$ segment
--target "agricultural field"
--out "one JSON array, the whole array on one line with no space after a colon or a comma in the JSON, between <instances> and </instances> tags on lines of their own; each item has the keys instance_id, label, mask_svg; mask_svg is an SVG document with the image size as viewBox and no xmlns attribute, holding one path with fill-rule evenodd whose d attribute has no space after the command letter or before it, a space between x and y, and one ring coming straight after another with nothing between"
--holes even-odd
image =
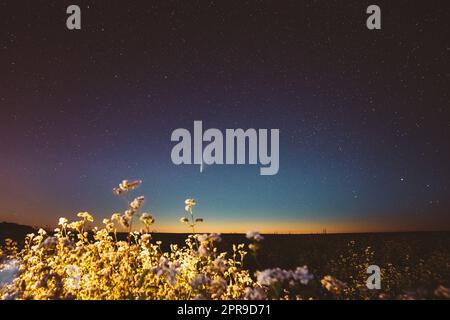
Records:
<instances>
[{"instance_id":1,"label":"agricultural field","mask_svg":"<svg viewBox=\"0 0 450 320\"><path fill-rule=\"evenodd\" d=\"M224 234L195 235L158 233L145 234L108 233L105 229L95 232L89 231L86 238L81 237L76 241L67 239L62 231L51 236L45 231L35 231L33 238L23 233L29 228L11 224L2 224L0 238L3 242L1 254L2 296L5 299L220 299L441 299L450 297L450 232L442 232L290 235L272 234L262 235ZM376 264L381 268L381 290L368 290L366 286L367 266ZM21 249L16 249L13 241L5 240L6 234L16 242Z\"/></svg>"}]
</instances>

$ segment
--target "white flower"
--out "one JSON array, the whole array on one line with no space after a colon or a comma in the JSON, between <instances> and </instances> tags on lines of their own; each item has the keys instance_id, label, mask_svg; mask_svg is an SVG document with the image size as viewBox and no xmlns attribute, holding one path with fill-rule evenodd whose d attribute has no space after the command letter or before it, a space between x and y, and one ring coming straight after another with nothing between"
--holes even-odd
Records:
<instances>
[{"instance_id":1,"label":"white flower","mask_svg":"<svg viewBox=\"0 0 450 320\"><path fill-rule=\"evenodd\" d=\"M261 285L263 285L270 286L278 281L278 279L273 269L267 269L265 270L256 272L257 282Z\"/></svg>"},{"instance_id":2,"label":"white flower","mask_svg":"<svg viewBox=\"0 0 450 320\"><path fill-rule=\"evenodd\" d=\"M196 205L196 200L194 199L186 199L185 202L185 211L186 211L192 214L192 207Z\"/></svg>"},{"instance_id":3,"label":"white flower","mask_svg":"<svg viewBox=\"0 0 450 320\"><path fill-rule=\"evenodd\" d=\"M264 237L257 231L249 231L246 233L246 237L251 240L258 241L258 242L264 239Z\"/></svg>"},{"instance_id":4,"label":"white flower","mask_svg":"<svg viewBox=\"0 0 450 320\"><path fill-rule=\"evenodd\" d=\"M48 249L55 248L58 242L58 239L55 237L47 237L40 245L40 247L45 248L50 248Z\"/></svg>"},{"instance_id":5,"label":"white flower","mask_svg":"<svg viewBox=\"0 0 450 320\"><path fill-rule=\"evenodd\" d=\"M206 244L211 241L214 242L220 242L221 240L221 235L217 233L213 233L209 234L199 234L195 235L195 236L199 242Z\"/></svg>"},{"instance_id":6,"label":"white flower","mask_svg":"<svg viewBox=\"0 0 450 320\"><path fill-rule=\"evenodd\" d=\"M120 213L114 213L111 217L111 221L118 221L119 223L121 215Z\"/></svg>"},{"instance_id":7,"label":"white flower","mask_svg":"<svg viewBox=\"0 0 450 320\"><path fill-rule=\"evenodd\" d=\"M199 274L194 277L194 278L191 282L191 286L194 288L196 288L207 283L209 279L203 274Z\"/></svg>"},{"instance_id":8,"label":"white flower","mask_svg":"<svg viewBox=\"0 0 450 320\"><path fill-rule=\"evenodd\" d=\"M182 223L188 223L189 222L188 218L184 217L182 217L182 219L181 217L179 221Z\"/></svg>"},{"instance_id":9,"label":"white flower","mask_svg":"<svg viewBox=\"0 0 450 320\"><path fill-rule=\"evenodd\" d=\"M92 222L94 221L93 217L87 212L80 212L76 215L79 217L83 218L85 220Z\"/></svg>"},{"instance_id":10,"label":"white flower","mask_svg":"<svg viewBox=\"0 0 450 320\"><path fill-rule=\"evenodd\" d=\"M5 285L9 284L15 279L19 272L19 262L16 260L8 260L4 263L0 265L0 287L4 285Z\"/></svg>"},{"instance_id":11,"label":"white flower","mask_svg":"<svg viewBox=\"0 0 450 320\"><path fill-rule=\"evenodd\" d=\"M254 288L247 287L244 291L244 299L247 300L265 300L267 297L265 292L263 288L258 287Z\"/></svg>"},{"instance_id":12,"label":"white flower","mask_svg":"<svg viewBox=\"0 0 450 320\"><path fill-rule=\"evenodd\" d=\"M135 189L138 187L139 187L142 182L141 180L137 180L130 182L127 180L123 180L122 183L119 184L119 188L123 191L126 191Z\"/></svg>"},{"instance_id":13,"label":"white flower","mask_svg":"<svg viewBox=\"0 0 450 320\"><path fill-rule=\"evenodd\" d=\"M128 209L124 212L125 216L127 216L128 218L132 218L135 213L135 210L133 209Z\"/></svg>"},{"instance_id":14,"label":"white flower","mask_svg":"<svg viewBox=\"0 0 450 320\"><path fill-rule=\"evenodd\" d=\"M221 240L221 235L218 233L211 233L209 236L209 240L217 242L220 242Z\"/></svg>"},{"instance_id":15,"label":"white flower","mask_svg":"<svg viewBox=\"0 0 450 320\"><path fill-rule=\"evenodd\" d=\"M65 226L68 222L68 220L66 218L62 217L60 218L59 219L58 225Z\"/></svg>"},{"instance_id":16,"label":"white flower","mask_svg":"<svg viewBox=\"0 0 450 320\"><path fill-rule=\"evenodd\" d=\"M144 233L141 237L141 241L145 244L145 243L149 243L151 239L151 235L147 233L145 235Z\"/></svg>"},{"instance_id":17,"label":"white flower","mask_svg":"<svg viewBox=\"0 0 450 320\"><path fill-rule=\"evenodd\" d=\"M198 249L198 252L200 256L205 256L209 255L209 251L208 247L202 244L201 244Z\"/></svg>"},{"instance_id":18,"label":"white flower","mask_svg":"<svg viewBox=\"0 0 450 320\"><path fill-rule=\"evenodd\" d=\"M181 264L177 261L170 261L165 257L161 257L159 263L159 265L154 267L151 269L154 274L158 276L162 276L165 275L167 280L171 285L175 285L177 280L176 278L179 273L180 265Z\"/></svg>"},{"instance_id":19,"label":"white flower","mask_svg":"<svg viewBox=\"0 0 450 320\"><path fill-rule=\"evenodd\" d=\"M228 262L225 260L219 257L213 261L213 265L216 270L222 272L226 271L226 270L228 266Z\"/></svg>"},{"instance_id":20,"label":"white flower","mask_svg":"<svg viewBox=\"0 0 450 320\"><path fill-rule=\"evenodd\" d=\"M142 181L141 180L137 180L129 182L128 180L123 180L119 185L119 187L118 188L114 188L113 191L114 194L119 195L121 194L137 188L141 185Z\"/></svg>"},{"instance_id":21,"label":"white flower","mask_svg":"<svg viewBox=\"0 0 450 320\"><path fill-rule=\"evenodd\" d=\"M313 275L309 273L307 266L299 267L294 271L290 270L285 270L278 268L268 269L261 271L256 272L257 281L260 285L267 286L271 286L277 283L283 283L289 285L294 285L298 282L303 285L307 285L309 281L313 279Z\"/></svg>"},{"instance_id":22,"label":"white flower","mask_svg":"<svg viewBox=\"0 0 450 320\"><path fill-rule=\"evenodd\" d=\"M68 265L66 268L66 272L68 276L67 280L66 281L66 285L71 289L75 290L79 288L80 287L81 273L79 267L75 265Z\"/></svg>"},{"instance_id":23,"label":"white flower","mask_svg":"<svg viewBox=\"0 0 450 320\"><path fill-rule=\"evenodd\" d=\"M186 198L185 203L187 206L192 206L196 205L196 200L194 199L187 199Z\"/></svg>"},{"instance_id":24,"label":"white flower","mask_svg":"<svg viewBox=\"0 0 450 320\"><path fill-rule=\"evenodd\" d=\"M130 219L127 215L124 215L120 216L120 217L119 221L122 226L126 228L130 227Z\"/></svg>"},{"instance_id":25,"label":"white flower","mask_svg":"<svg viewBox=\"0 0 450 320\"><path fill-rule=\"evenodd\" d=\"M197 239L199 242L203 242L207 243L208 242L208 238L209 238L208 234L199 234L195 235Z\"/></svg>"},{"instance_id":26,"label":"white flower","mask_svg":"<svg viewBox=\"0 0 450 320\"><path fill-rule=\"evenodd\" d=\"M148 227L149 226L154 223L155 220L151 214L147 213L143 213L140 218L140 221L145 224L144 225Z\"/></svg>"},{"instance_id":27,"label":"white flower","mask_svg":"<svg viewBox=\"0 0 450 320\"><path fill-rule=\"evenodd\" d=\"M306 285L314 278L312 274L309 271L307 266L302 266L304 267L297 267L295 271L294 270L293 279L297 281L298 281L304 285Z\"/></svg>"},{"instance_id":28,"label":"white flower","mask_svg":"<svg viewBox=\"0 0 450 320\"><path fill-rule=\"evenodd\" d=\"M137 210L141 207L145 200L145 198L144 196L140 196L136 198L130 203L130 207L135 210Z\"/></svg>"}]
</instances>

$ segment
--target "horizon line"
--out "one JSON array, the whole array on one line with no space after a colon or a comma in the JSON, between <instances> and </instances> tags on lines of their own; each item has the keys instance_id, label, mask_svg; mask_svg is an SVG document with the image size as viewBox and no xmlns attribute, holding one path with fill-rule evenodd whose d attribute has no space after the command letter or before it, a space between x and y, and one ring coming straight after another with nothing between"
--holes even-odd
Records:
<instances>
[{"instance_id":1,"label":"horizon line","mask_svg":"<svg viewBox=\"0 0 450 320\"><path fill-rule=\"evenodd\" d=\"M356 234L369 234L392 233L441 233L450 232L450 229L423 230L411 229L413 230L383 231L357 231L335 232L275 232L260 232L261 234L266 235L333 235ZM154 230L147 233L156 234L193 234L218 233L224 235L230 234L231 235L245 235L245 232L210 232L206 231L191 233L193 232L178 232L156 231ZM4 221L0 221L0 224L15 224L15 225L37 229L41 228L49 232L49 226L42 227L34 225L23 224L15 222ZM117 231L117 233L128 233L128 231ZM92 228L86 231L92 231Z\"/></svg>"}]
</instances>

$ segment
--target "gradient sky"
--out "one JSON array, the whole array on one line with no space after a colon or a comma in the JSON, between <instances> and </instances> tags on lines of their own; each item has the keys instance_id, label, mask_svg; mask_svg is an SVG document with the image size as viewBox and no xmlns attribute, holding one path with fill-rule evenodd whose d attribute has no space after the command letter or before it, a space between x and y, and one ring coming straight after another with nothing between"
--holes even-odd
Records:
<instances>
[{"instance_id":1,"label":"gradient sky","mask_svg":"<svg viewBox=\"0 0 450 320\"><path fill-rule=\"evenodd\" d=\"M143 186L134 194L148 197L144 209L155 214L157 231L184 231L178 220L184 213L184 199L191 196L198 200L197 213L207 221L198 231L242 232L252 228L267 232L331 232L418 230L449 230L450 126L449 95L450 81L450 28L446 1L434 1L411 5L409 1L376 1L382 10L382 30L370 31L365 28L367 1L327 1L128 1L90 1L1 1L0 11L0 220L37 225L54 225L60 215L73 219L78 211L90 211L98 221L114 212L125 210L124 203L110 192L122 179L143 179ZM207 166L202 174L197 166L175 166L170 160L171 132L178 127L193 130L193 120L202 120L204 128L280 128L280 170L276 176L259 176L259 166ZM67 6L75 3L82 9L82 31L68 31L65 26Z\"/></svg>"}]
</instances>

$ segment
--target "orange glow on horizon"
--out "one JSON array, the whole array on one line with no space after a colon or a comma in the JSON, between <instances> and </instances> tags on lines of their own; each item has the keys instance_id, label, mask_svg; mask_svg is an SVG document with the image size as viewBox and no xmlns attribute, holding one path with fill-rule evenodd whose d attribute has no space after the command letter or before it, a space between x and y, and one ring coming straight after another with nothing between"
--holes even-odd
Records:
<instances>
[{"instance_id":1,"label":"orange glow on horizon","mask_svg":"<svg viewBox=\"0 0 450 320\"><path fill-rule=\"evenodd\" d=\"M389 219L380 217L376 220L372 219L349 220L339 219L306 219L275 221L267 219L258 220L254 219L232 221L228 220L216 221L218 220L210 221L206 220L196 226L195 231L199 233L246 233L247 231L254 230L264 233L271 234L275 233L284 234L305 234L330 233L349 233L382 232L423 231L435 231L446 230L439 227L448 225L448 221L441 221L435 218L430 218L429 221L415 221L412 219L401 219L397 217ZM37 227L42 227L50 229L56 227L58 218L50 217L46 220L38 219L37 216L20 216L0 214L0 222L4 221ZM176 220L166 218L159 219L156 215L156 222L151 229L152 232L167 233L189 233L192 231L188 226L183 224ZM94 215L95 222L93 226L102 227L101 220L108 215ZM134 222L133 230L138 230L142 227L136 218ZM73 221L79 219L75 215L62 215ZM119 228L118 231L126 231Z\"/></svg>"}]
</instances>

